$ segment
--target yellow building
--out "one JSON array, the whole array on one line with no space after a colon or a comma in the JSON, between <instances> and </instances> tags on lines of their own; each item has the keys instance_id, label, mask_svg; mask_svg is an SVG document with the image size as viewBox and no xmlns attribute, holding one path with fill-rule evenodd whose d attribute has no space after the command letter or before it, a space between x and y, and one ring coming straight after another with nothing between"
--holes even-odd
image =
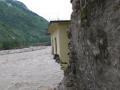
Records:
<instances>
[{"instance_id":1,"label":"yellow building","mask_svg":"<svg viewBox=\"0 0 120 90\"><path fill-rule=\"evenodd\" d=\"M67 36L67 30L69 29L70 21L66 21L68 20L64 21L51 21L49 25L48 31L51 35L51 39L52 51L53 56L54 54L55 59L61 63L63 69L67 69L65 68L67 67L69 63L69 59L68 52L69 52L68 48L68 44L69 40Z\"/></svg>"}]
</instances>

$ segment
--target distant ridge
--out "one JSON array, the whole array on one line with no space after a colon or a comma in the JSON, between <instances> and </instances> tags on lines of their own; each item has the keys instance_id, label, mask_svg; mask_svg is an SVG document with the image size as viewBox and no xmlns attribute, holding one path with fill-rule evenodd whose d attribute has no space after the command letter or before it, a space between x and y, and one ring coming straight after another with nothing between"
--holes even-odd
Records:
<instances>
[{"instance_id":1,"label":"distant ridge","mask_svg":"<svg viewBox=\"0 0 120 90\"><path fill-rule=\"evenodd\" d=\"M47 33L48 24L49 22L47 20L40 16L35 13L34 13L27 8L22 2L15 0L0 0L0 49L7 49L16 48L20 48L32 45L45 44L50 44L50 39Z\"/></svg>"}]
</instances>

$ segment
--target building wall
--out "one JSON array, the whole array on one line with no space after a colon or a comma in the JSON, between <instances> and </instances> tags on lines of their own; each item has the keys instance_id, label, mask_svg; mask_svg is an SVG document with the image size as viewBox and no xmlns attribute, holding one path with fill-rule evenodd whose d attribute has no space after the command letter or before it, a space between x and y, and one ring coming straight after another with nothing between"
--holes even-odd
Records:
<instances>
[{"instance_id":1,"label":"building wall","mask_svg":"<svg viewBox=\"0 0 120 90\"><path fill-rule=\"evenodd\" d=\"M69 28L60 30L60 53L61 63L64 69L66 68L69 63L69 59L68 52L69 52L68 47L68 43L69 41L67 35L67 29Z\"/></svg>"},{"instance_id":2,"label":"building wall","mask_svg":"<svg viewBox=\"0 0 120 90\"><path fill-rule=\"evenodd\" d=\"M68 46L68 40L69 42L67 35L67 30L60 30L60 41L61 43L60 44L61 56L63 56L63 62L67 62L68 64L68 51L69 53Z\"/></svg>"},{"instance_id":3,"label":"building wall","mask_svg":"<svg viewBox=\"0 0 120 90\"><path fill-rule=\"evenodd\" d=\"M60 62L62 66L63 69L67 68L67 67L69 63L69 59L68 52L69 52L68 47L68 43L69 41L67 35L68 26L66 27L67 26L63 26L63 29L59 29L54 31L54 32L51 33L51 39L53 51L52 52L53 55L58 54L60 58ZM57 53L56 51L55 47L56 49L56 47L56 43L57 45ZM55 39L56 37L56 41L55 43Z\"/></svg>"},{"instance_id":4,"label":"building wall","mask_svg":"<svg viewBox=\"0 0 120 90\"><path fill-rule=\"evenodd\" d=\"M53 54L60 54L60 45L59 34L59 30L54 31L51 35L51 38L53 50ZM56 47L57 47L57 53L56 51ZM55 40L56 37L56 42ZM57 46L56 46L56 45L57 45Z\"/></svg>"},{"instance_id":5,"label":"building wall","mask_svg":"<svg viewBox=\"0 0 120 90\"><path fill-rule=\"evenodd\" d=\"M53 54L59 54L62 61L63 62L68 62L68 55L67 55L69 50L68 49L68 40L67 33L67 29L65 30L57 30L52 33L51 38L52 45L54 49L53 50ZM56 41L57 45L57 53L55 49L56 48L55 39L56 38L57 43Z\"/></svg>"},{"instance_id":6,"label":"building wall","mask_svg":"<svg viewBox=\"0 0 120 90\"><path fill-rule=\"evenodd\" d=\"M50 25L52 26L49 27L49 31L51 34L51 35L52 49L53 47L52 52L53 55L58 54L60 59L60 62L63 70L64 68L64 71L67 67L69 63L69 59L68 52L69 52L68 47L68 43L69 41L67 35L67 31L69 28L69 26L70 22L62 22L58 23L58 22ZM56 50L56 44L57 46L57 53ZM56 42L55 40L56 37Z\"/></svg>"}]
</instances>

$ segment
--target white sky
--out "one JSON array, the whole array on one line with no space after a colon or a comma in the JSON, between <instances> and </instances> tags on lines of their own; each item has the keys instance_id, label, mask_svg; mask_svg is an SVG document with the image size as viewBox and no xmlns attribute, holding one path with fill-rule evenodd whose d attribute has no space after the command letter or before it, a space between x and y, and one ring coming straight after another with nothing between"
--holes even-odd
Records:
<instances>
[{"instance_id":1,"label":"white sky","mask_svg":"<svg viewBox=\"0 0 120 90\"><path fill-rule=\"evenodd\" d=\"M50 21L51 20L69 20L70 18L71 13L72 11L72 7L70 1L71 0L17 0L23 2L29 9L41 16Z\"/></svg>"}]
</instances>

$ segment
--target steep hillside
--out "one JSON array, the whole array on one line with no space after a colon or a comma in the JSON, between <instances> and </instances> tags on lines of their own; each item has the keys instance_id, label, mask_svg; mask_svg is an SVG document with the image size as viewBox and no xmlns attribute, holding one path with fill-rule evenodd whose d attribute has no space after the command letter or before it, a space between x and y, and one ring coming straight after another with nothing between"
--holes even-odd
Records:
<instances>
[{"instance_id":1,"label":"steep hillside","mask_svg":"<svg viewBox=\"0 0 120 90\"><path fill-rule=\"evenodd\" d=\"M32 45L40 44L40 43L44 44L49 43L49 36L47 34L48 21L29 10L27 8L24 4L18 1L14 0L0 0L0 49L8 49L12 48L21 47Z\"/></svg>"}]
</instances>

